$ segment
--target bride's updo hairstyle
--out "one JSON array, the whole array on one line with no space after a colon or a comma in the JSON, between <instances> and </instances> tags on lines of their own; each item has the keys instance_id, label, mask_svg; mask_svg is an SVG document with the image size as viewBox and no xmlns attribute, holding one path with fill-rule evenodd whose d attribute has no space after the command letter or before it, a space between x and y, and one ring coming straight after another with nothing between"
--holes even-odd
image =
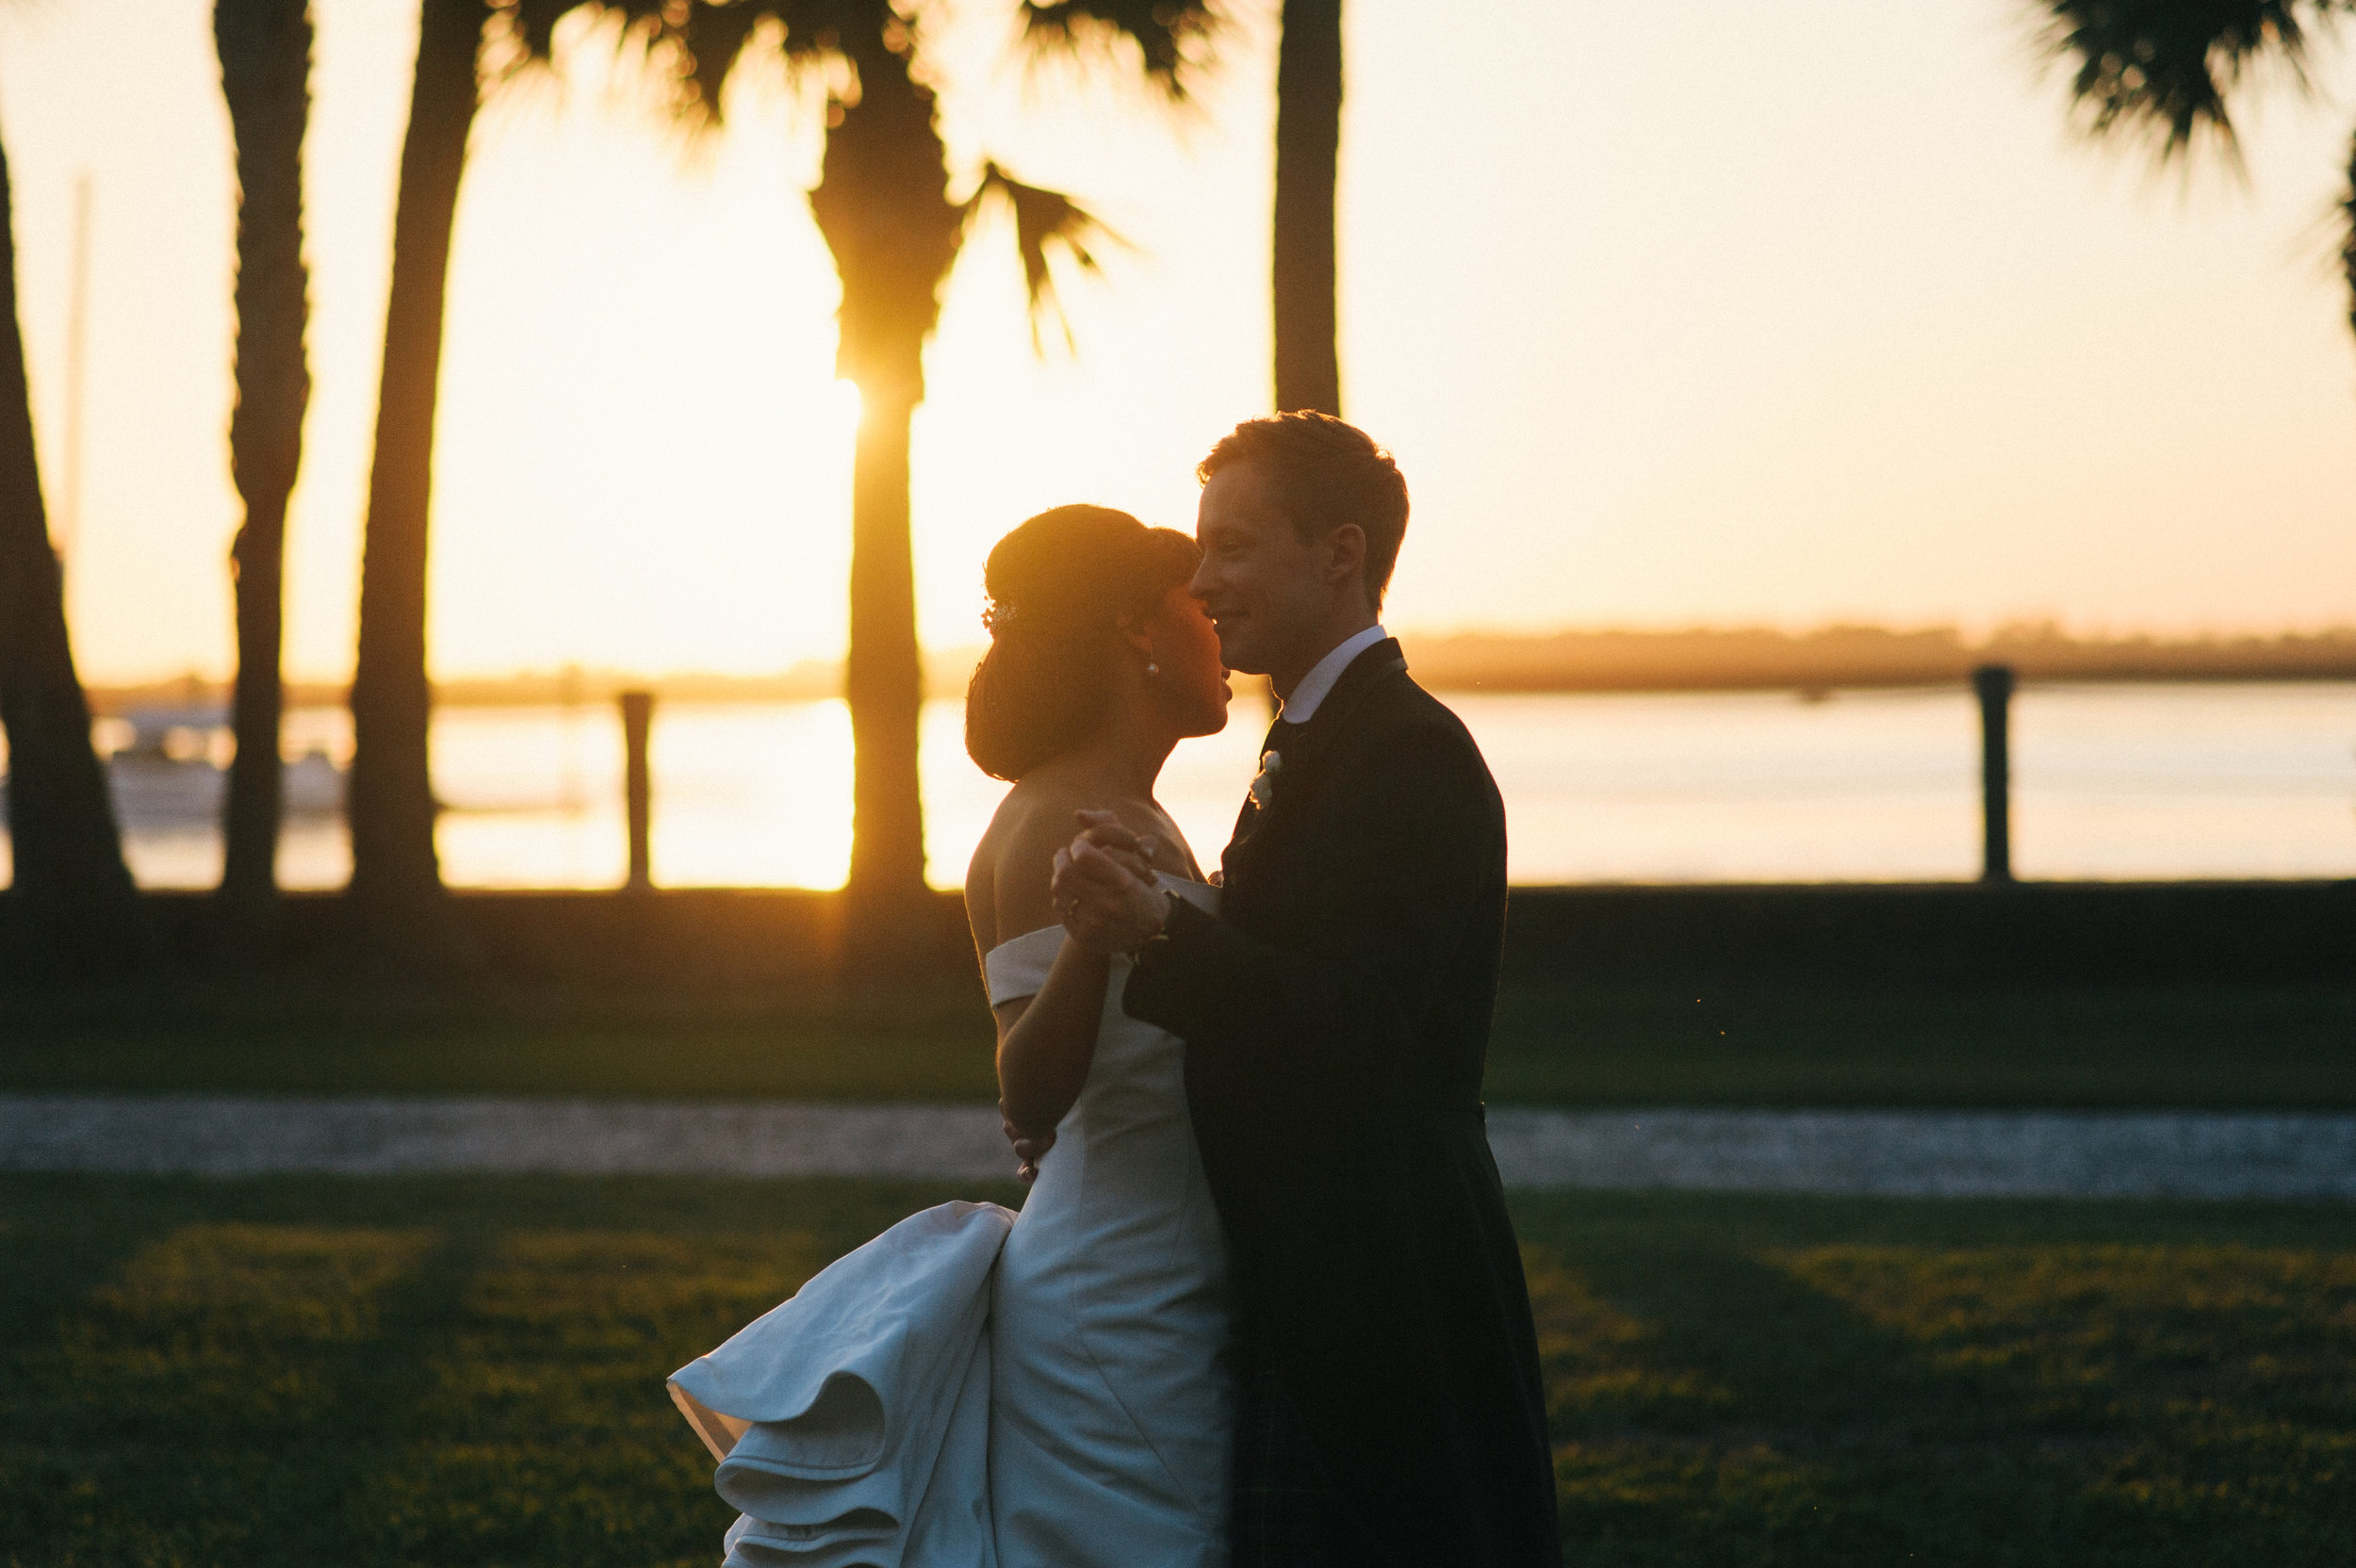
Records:
<instances>
[{"instance_id":1,"label":"bride's updo hairstyle","mask_svg":"<svg viewBox=\"0 0 2356 1568\"><path fill-rule=\"evenodd\" d=\"M1119 643L1122 619L1150 617L1173 587L1188 582L1198 565L1198 547L1186 533L1147 527L1127 513L1083 503L1054 508L1023 522L993 547L984 571L991 645L971 681L964 714L968 754L986 774L1008 782L1085 741L1099 723L1114 690L1113 674L1125 655Z\"/></svg>"}]
</instances>

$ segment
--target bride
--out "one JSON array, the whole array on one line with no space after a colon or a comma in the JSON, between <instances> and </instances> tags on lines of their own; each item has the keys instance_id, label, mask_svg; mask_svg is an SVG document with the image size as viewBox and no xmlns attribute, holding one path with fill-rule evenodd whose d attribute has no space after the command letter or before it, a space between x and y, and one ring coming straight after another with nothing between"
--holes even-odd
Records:
<instances>
[{"instance_id":1,"label":"bride","mask_svg":"<svg viewBox=\"0 0 2356 1568\"><path fill-rule=\"evenodd\" d=\"M721 1462L715 1484L744 1514L727 1539L729 1568L1217 1568L1227 1560L1232 1418L1224 1243L1188 1122L1178 1039L1121 1011L1128 958L1098 956L1066 941L1049 883L1083 811L1109 810L1137 840L1162 887L1210 909L1217 898L1152 789L1176 742L1223 728L1229 692L1215 630L1186 589L1198 558L1192 540L1104 507L1064 506L1031 518L996 545L985 568L991 645L967 697L966 745L984 771L1013 783L973 858L964 896L997 1025L1001 1110L1032 1187L1019 1217L992 1204L950 1203L911 1217L824 1271L792 1299L673 1377L673 1396Z\"/></svg>"}]
</instances>

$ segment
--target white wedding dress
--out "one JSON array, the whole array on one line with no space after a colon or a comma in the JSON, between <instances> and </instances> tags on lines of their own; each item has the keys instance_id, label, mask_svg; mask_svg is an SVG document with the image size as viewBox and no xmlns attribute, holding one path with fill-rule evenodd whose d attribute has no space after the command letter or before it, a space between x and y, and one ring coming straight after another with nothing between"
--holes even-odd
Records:
<instances>
[{"instance_id":1,"label":"white wedding dress","mask_svg":"<svg viewBox=\"0 0 2356 1568\"><path fill-rule=\"evenodd\" d=\"M1115 959L1090 1070L1019 1216L994 1204L950 1203L913 1216L817 1275L797 1295L672 1378L673 1396L721 1461L714 1484L743 1514L727 1538L728 1568L1216 1568L1226 1563L1232 1417L1224 1243L1197 1153L1186 1102L1181 1042L1121 1011L1128 960ZM1065 936L1051 926L1001 943L984 957L991 1005L1038 992ZM1162 885L1209 909L1217 890L1165 875Z\"/></svg>"}]
</instances>

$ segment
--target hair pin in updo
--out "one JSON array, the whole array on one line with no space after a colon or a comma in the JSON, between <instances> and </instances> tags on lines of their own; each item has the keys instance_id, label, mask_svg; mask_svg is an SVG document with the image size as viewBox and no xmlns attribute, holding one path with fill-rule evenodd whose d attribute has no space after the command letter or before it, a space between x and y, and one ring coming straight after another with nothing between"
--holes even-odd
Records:
<instances>
[{"instance_id":1,"label":"hair pin in updo","mask_svg":"<svg viewBox=\"0 0 2356 1568\"><path fill-rule=\"evenodd\" d=\"M1004 600L991 600L986 607L981 617L986 629L995 637L1016 631L1050 635L1069 635L1090 625L1090 619L1052 612L1042 613L1040 607L1023 608L1016 603Z\"/></svg>"}]
</instances>

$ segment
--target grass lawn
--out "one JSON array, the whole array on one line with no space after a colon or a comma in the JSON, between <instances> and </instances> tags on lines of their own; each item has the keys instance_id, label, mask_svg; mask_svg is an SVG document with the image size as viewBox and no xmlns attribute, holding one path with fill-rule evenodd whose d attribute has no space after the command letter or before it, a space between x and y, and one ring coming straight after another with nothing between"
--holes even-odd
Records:
<instances>
[{"instance_id":1,"label":"grass lawn","mask_svg":"<svg viewBox=\"0 0 2356 1568\"><path fill-rule=\"evenodd\" d=\"M0 992L0 1091L468 1094L986 1102L995 1099L990 1024L976 987L944 984L891 991L630 997L555 992L340 993L325 990L248 993L180 983L85 992ZM2252 988L1926 993L1622 994L1516 986L1501 995L1488 1089L1496 1102L1562 1103L2356 1107L2356 993Z\"/></svg>"},{"instance_id":2,"label":"grass lawn","mask_svg":"<svg viewBox=\"0 0 2356 1568\"><path fill-rule=\"evenodd\" d=\"M1617 1564L2344 1564L2356 1560L2356 1212L2330 1207L1895 1201L1612 1196L1519 1201L1546 1360L1565 1539L1575 1562ZM663 1396L661 1377L789 1292L815 1267L944 1189L901 1184L483 1179L212 1181L0 1177L0 1564L82 1565L709 1565L729 1513L709 1490L709 1461Z\"/></svg>"}]
</instances>

